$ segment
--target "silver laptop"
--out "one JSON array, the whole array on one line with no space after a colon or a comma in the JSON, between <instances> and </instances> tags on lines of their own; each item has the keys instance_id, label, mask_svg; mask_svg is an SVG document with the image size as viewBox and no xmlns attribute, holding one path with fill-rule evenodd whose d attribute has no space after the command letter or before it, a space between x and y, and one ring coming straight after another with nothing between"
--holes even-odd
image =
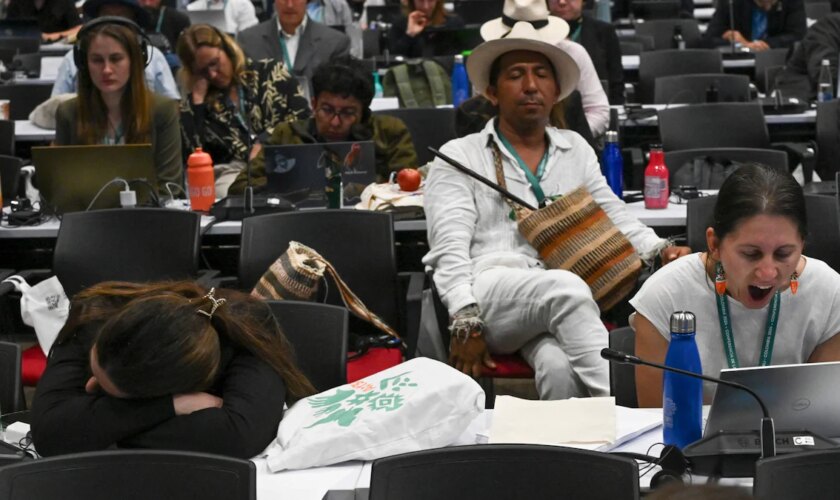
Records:
<instances>
[{"instance_id":1,"label":"silver laptop","mask_svg":"<svg viewBox=\"0 0 840 500\"><path fill-rule=\"evenodd\" d=\"M227 30L227 25L225 15L225 11L222 9L207 9L205 10L188 10L184 11L188 16L192 25L201 24L207 24L216 28L221 31L226 32Z\"/></svg>"},{"instance_id":2,"label":"silver laptop","mask_svg":"<svg viewBox=\"0 0 840 500\"><path fill-rule=\"evenodd\" d=\"M720 378L747 386L762 398L774 422L776 431L807 430L827 438L840 438L840 391L837 386L840 381L840 362L812 363L721 370ZM703 436L710 436L720 431L741 431L758 430L762 412L754 398L744 391L719 384L714 397Z\"/></svg>"}]
</instances>

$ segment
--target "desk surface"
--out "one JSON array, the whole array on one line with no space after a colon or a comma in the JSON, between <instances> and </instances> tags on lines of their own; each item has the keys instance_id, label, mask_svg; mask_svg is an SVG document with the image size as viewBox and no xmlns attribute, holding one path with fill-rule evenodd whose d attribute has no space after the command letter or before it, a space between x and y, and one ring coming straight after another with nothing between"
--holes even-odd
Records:
<instances>
[{"instance_id":1,"label":"desk surface","mask_svg":"<svg viewBox=\"0 0 840 500\"><path fill-rule=\"evenodd\" d=\"M744 59L723 59L723 67L728 69L737 68L751 68L755 67L755 58L748 58ZM625 71L639 70L640 59L640 55L621 55L622 66Z\"/></svg>"},{"instance_id":2,"label":"desk surface","mask_svg":"<svg viewBox=\"0 0 840 500\"><path fill-rule=\"evenodd\" d=\"M811 124L816 123L816 109L809 109L804 112L793 114L764 114L766 124L782 125ZM628 127L641 126L657 126L658 120L657 115L635 120L627 120L626 115L626 111L623 106L611 106L611 108L617 109L622 126ZM669 105L661 104L646 104L641 107L648 109L660 110L679 107L688 105L686 104L673 104Z\"/></svg>"}]
</instances>

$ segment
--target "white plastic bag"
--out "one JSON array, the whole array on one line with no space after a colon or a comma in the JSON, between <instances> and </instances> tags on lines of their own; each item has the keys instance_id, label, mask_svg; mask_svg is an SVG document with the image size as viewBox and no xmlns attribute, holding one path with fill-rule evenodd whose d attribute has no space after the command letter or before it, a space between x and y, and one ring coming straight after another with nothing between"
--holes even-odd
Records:
<instances>
[{"instance_id":1,"label":"white plastic bag","mask_svg":"<svg viewBox=\"0 0 840 500\"><path fill-rule=\"evenodd\" d=\"M424 200L422 189L411 192L402 191L396 183L374 183L367 186L361 194L361 200L355 207L356 209L376 211L385 211L409 207L422 208Z\"/></svg>"},{"instance_id":2,"label":"white plastic bag","mask_svg":"<svg viewBox=\"0 0 840 500\"><path fill-rule=\"evenodd\" d=\"M24 323L34 328L41 348L45 355L48 355L51 347L65 323L69 314L69 301L58 278L54 276L31 287L21 276L15 275L3 280L13 284L22 295L20 300L21 316Z\"/></svg>"},{"instance_id":3,"label":"white plastic bag","mask_svg":"<svg viewBox=\"0 0 840 500\"><path fill-rule=\"evenodd\" d=\"M452 443L483 410L485 397L483 390L472 378L443 363L427 358L416 358L353 383L344 385L301 400L286 412L279 426L277 439L266 449L268 466L273 472L322 466L353 460L371 460L391 455L446 446Z\"/></svg>"}]
</instances>

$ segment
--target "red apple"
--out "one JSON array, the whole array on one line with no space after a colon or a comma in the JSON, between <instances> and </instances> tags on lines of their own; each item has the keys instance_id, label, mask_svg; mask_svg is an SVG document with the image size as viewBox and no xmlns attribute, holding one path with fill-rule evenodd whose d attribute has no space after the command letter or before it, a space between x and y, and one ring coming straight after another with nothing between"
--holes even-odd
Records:
<instances>
[{"instance_id":1,"label":"red apple","mask_svg":"<svg viewBox=\"0 0 840 500\"><path fill-rule=\"evenodd\" d=\"M406 168L399 171L397 175L397 183L402 191L411 192L415 191L420 187L421 181L421 175L416 169L410 168Z\"/></svg>"}]
</instances>

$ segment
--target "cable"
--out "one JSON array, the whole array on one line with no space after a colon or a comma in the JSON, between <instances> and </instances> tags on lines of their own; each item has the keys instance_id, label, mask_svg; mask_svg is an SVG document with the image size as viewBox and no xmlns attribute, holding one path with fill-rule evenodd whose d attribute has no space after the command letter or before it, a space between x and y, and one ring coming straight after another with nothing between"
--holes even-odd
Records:
<instances>
[{"instance_id":1,"label":"cable","mask_svg":"<svg viewBox=\"0 0 840 500\"><path fill-rule=\"evenodd\" d=\"M136 184L141 184L147 187L149 192L150 197L152 200L153 206L162 208L163 206L157 193L153 185L149 183L147 179L143 178L138 178L134 179L131 179L128 181L129 185Z\"/></svg>"},{"instance_id":2,"label":"cable","mask_svg":"<svg viewBox=\"0 0 840 500\"><path fill-rule=\"evenodd\" d=\"M101 187L85 210L86 211L90 211L98 199L105 190L106 189L113 184L121 182L123 183L126 191L130 189L129 183L124 179L119 177L111 180Z\"/></svg>"},{"instance_id":3,"label":"cable","mask_svg":"<svg viewBox=\"0 0 840 500\"><path fill-rule=\"evenodd\" d=\"M169 181L167 181L164 186L169 194L171 200L177 199L173 193L171 188L172 186L176 187L179 191L185 195L185 198L189 198L187 193L182 186L176 183Z\"/></svg>"}]
</instances>

